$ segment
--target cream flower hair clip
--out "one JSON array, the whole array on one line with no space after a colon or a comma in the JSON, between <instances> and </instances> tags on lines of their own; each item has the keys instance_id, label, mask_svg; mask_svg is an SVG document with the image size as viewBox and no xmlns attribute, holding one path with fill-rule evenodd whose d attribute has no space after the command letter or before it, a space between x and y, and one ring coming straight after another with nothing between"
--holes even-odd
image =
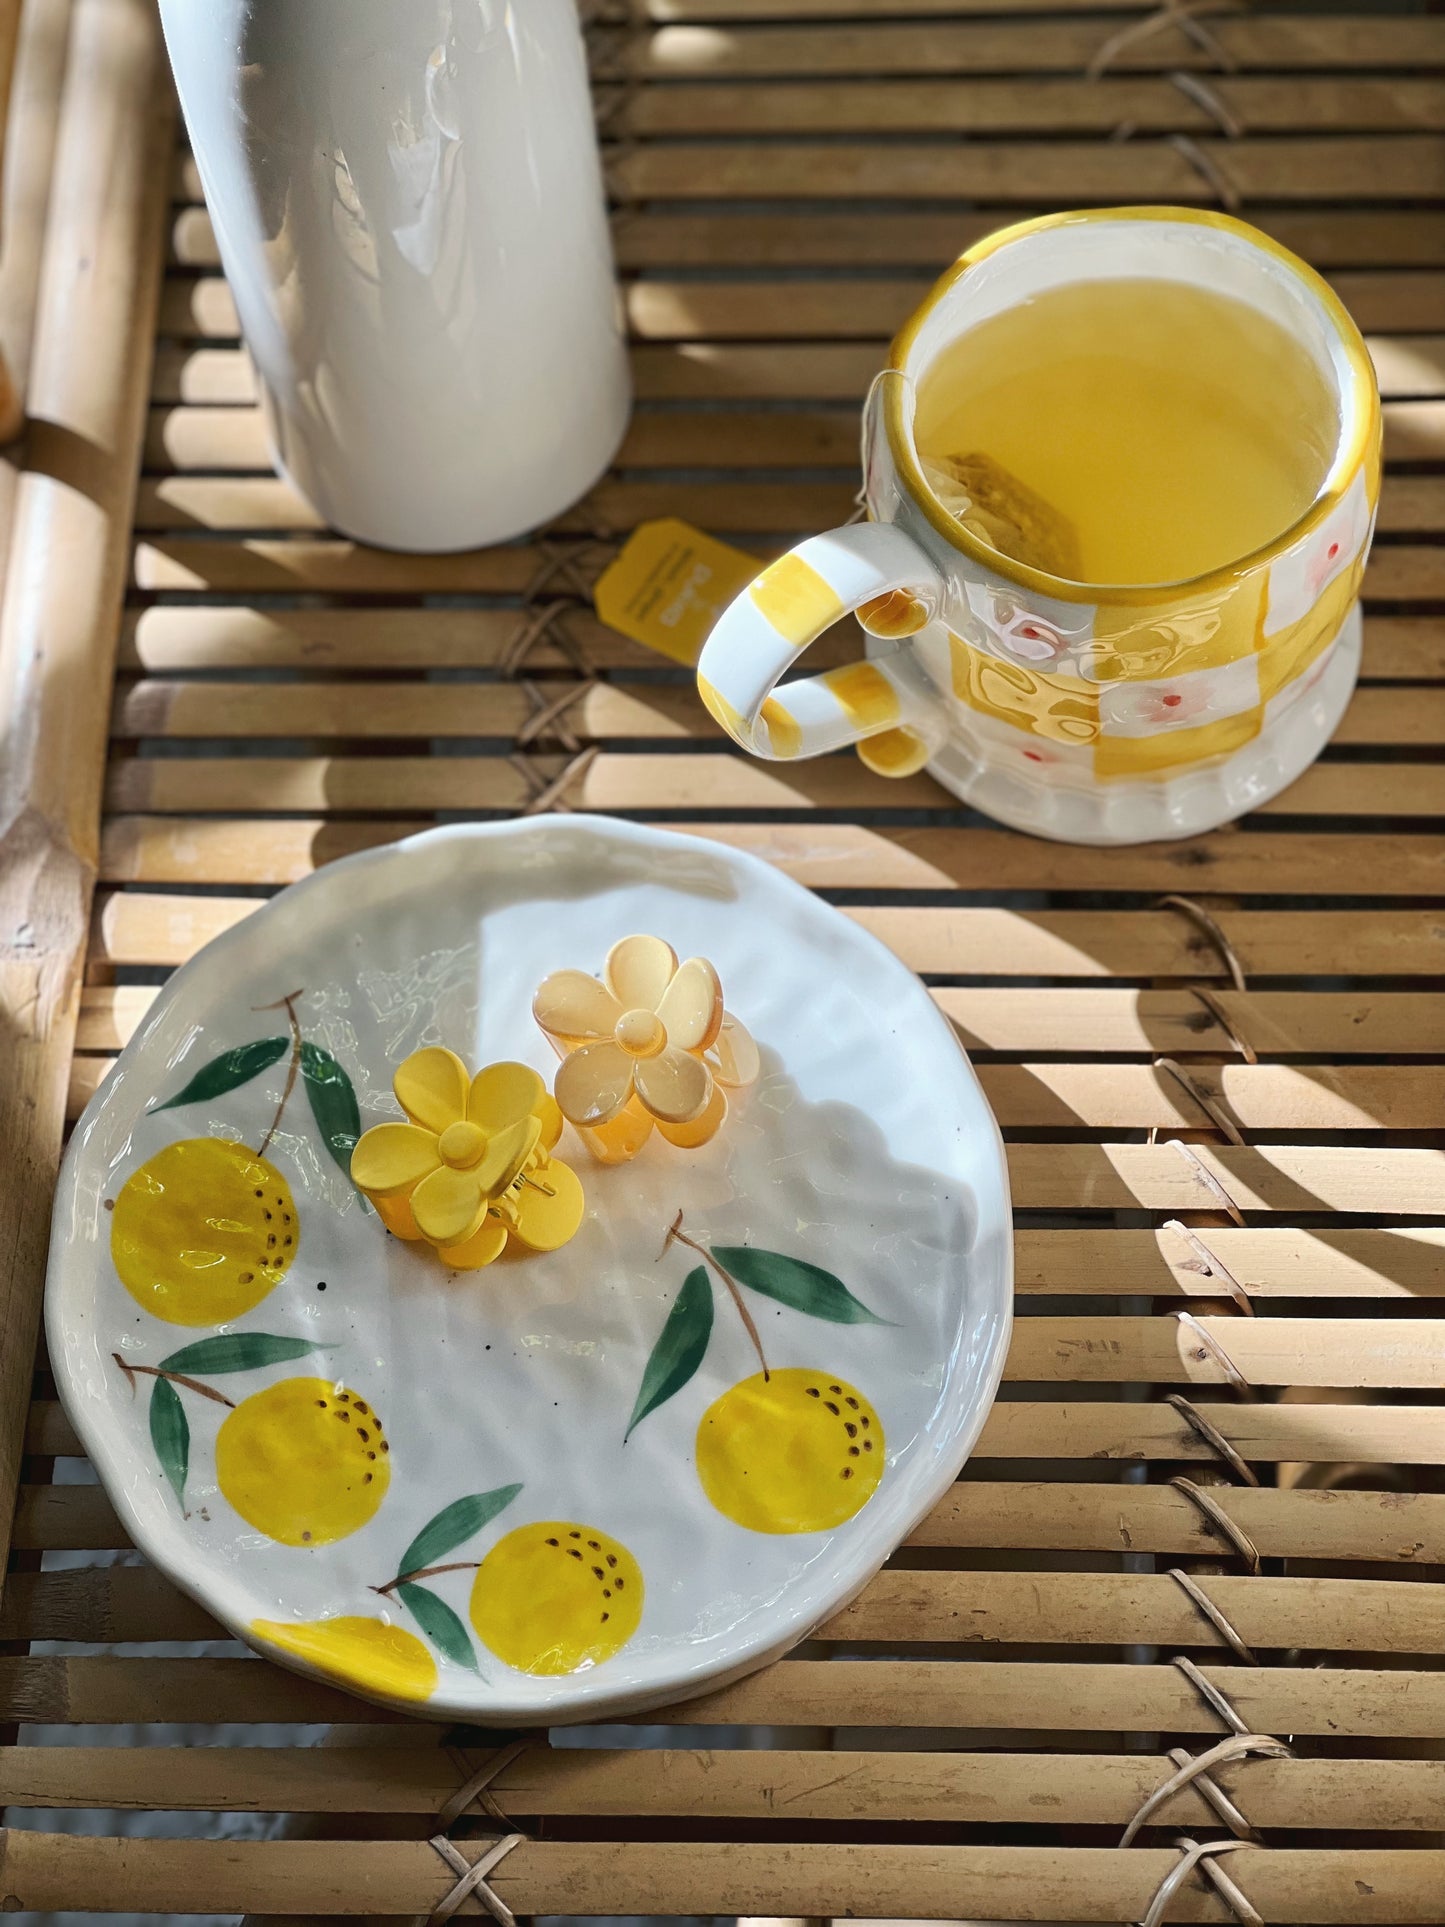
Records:
<instances>
[{"instance_id":1,"label":"cream flower hair clip","mask_svg":"<svg viewBox=\"0 0 1445 1927\"><path fill-rule=\"evenodd\" d=\"M559 1109L602 1163L621 1163L636 1155L655 1129L674 1145L690 1149L710 1142L728 1116L727 1090L752 1084L759 1072L758 1048L744 1026L725 1009L718 974L708 961L696 956L680 964L671 946L656 936L636 935L621 939L609 952L601 980L575 968L555 971L539 986L533 1001L533 1014L562 1059L553 1088Z\"/></svg>"}]
</instances>

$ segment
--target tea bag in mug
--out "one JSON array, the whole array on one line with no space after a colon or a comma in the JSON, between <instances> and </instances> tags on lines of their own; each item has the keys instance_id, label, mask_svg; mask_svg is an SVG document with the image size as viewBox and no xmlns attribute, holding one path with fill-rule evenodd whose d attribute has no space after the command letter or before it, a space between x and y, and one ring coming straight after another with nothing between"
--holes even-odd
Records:
<instances>
[{"instance_id":1,"label":"tea bag in mug","mask_svg":"<svg viewBox=\"0 0 1445 1927\"><path fill-rule=\"evenodd\" d=\"M972 453L936 459L919 458L924 477L940 503L962 526L999 553L1057 577L1078 581L1082 574L1082 557L1076 529L1064 516L988 454Z\"/></svg>"}]
</instances>

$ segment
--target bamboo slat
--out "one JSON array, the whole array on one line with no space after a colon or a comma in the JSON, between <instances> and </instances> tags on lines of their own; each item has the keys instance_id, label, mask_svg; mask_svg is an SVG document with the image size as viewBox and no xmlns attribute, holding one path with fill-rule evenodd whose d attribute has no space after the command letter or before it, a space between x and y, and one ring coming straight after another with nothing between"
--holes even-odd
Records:
<instances>
[{"instance_id":1,"label":"bamboo slat","mask_svg":"<svg viewBox=\"0 0 1445 1927\"><path fill-rule=\"evenodd\" d=\"M1225 1640L1167 1573L1133 1575L1015 1571L951 1573L886 1571L875 1578L856 1601L817 1629L818 1640L876 1644L1113 1646L1121 1623L1128 1623L1139 1641L1177 1649L1227 1649ZM1207 1592L1252 1649L1431 1654L1445 1642L1445 1586L1425 1582L1401 1588L1391 1579L1264 1578L1223 1575L1211 1578ZM148 1643L221 1637L220 1628L202 1608L148 1569L98 1568L12 1578L0 1621L4 1638Z\"/></svg>"},{"instance_id":2,"label":"bamboo slat","mask_svg":"<svg viewBox=\"0 0 1445 1927\"><path fill-rule=\"evenodd\" d=\"M1223 976L1223 964L1203 938L1166 911L1022 910L883 910L847 907L843 910L918 971L941 977L1187 977L1204 981ZM1253 978L1337 975L1343 957L1359 977L1413 977L1439 972L1445 963L1445 937L1429 911L1238 910L1229 915L1229 939ZM91 964L184 964L200 947L258 909L258 898L169 897L129 892L100 899L91 939ZM386 825L379 836L341 824L318 831L303 825L304 845L318 864L397 835L406 825Z\"/></svg>"},{"instance_id":3,"label":"bamboo slat","mask_svg":"<svg viewBox=\"0 0 1445 1927\"><path fill-rule=\"evenodd\" d=\"M766 27L670 25L629 42L620 62L630 73L674 81L848 74L883 77L895 74L1079 73L1116 36L1117 19L1060 20L1045 35L1035 23L997 19L987 22ZM1359 75L1374 70L1433 71L1441 65L1438 35L1427 20L1363 13L1346 18L1270 16L1219 18L1210 24L1215 49L1204 47L1181 26L1141 35L1118 47L1110 66L1115 73L1210 69L1222 64L1233 71L1280 70L1301 74L1337 70Z\"/></svg>"},{"instance_id":4,"label":"bamboo slat","mask_svg":"<svg viewBox=\"0 0 1445 1927\"><path fill-rule=\"evenodd\" d=\"M515 640L525 616L517 608L404 608L359 605L342 608L254 608L243 604L155 605L127 611L119 643L120 668L166 674L201 669L307 668L343 676L395 669L496 669ZM527 667L543 673L572 667L579 659L592 671L657 667L655 655L604 626L581 605L560 605L547 633L527 655ZM1366 681L1424 682L1445 679L1445 639L1440 622L1429 617L1369 614L1364 621ZM857 634L842 623L811 646L809 662L830 667L857 656Z\"/></svg>"},{"instance_id":5,"label":"bamboo slat","mask_svg":"<svg viewBox=\"0 0 1445 1927\"><path fill-rule=\"evenodd\" d=\"M1287 1055L1332 1059L1360 1054L1445 1055L1445 1008L1430 993L1217 992L1231 1031L1191 991L1077 990L1058 988L1045 1000L1030 991L990 988L939 987L933 996L976 1061L991 1052L1044 1051L1085 1055L1147 1052L1177 1057L1182 1053L1228 1053L1235 1047L1230 1032L1249 1039L1260 1060ZM114 1050L127 1043L155 997L151 987L100 985L83 990L76 1049L87 1052ZM1190 1074L1207 1082L1211 1073L1195 1067ZM108 946L116 942L114 924L105 932ZM1090 1289L1108 1288L1095 1278Z\"/></svg>"},{"instance_id":6,"label":"bamboo slat","mask_svg":"<svg viewBox=\"0 0 1445 1927\"><path fill-rule=\"evenodd\" d=\"M1191 1402L1246 1460L1266 1465L1281 1461L1399 1466L1445 1464L1445 1409L1430 1405L1338 1403L1234 1405L1195 1392ZM1017 1398L1006 1395L987 1417L974 1457L983 1460L1075 1459L1143 1463L1166 1460L1216 1464L1216 1452L1175 1407L1161 1402ZM1142 1286L1206 1296L1209 1280L1166 1264L1127 1266L1127 1253L1170 1243L1174 1234L1043 1233L1023 1231L1019 1240L1026 1253L1050 1239L1056 1249L1093 1247L1101 1272L1116 1247L1125 1255L1108 1269L1109 1289L1118 1293ZM25 1450L43 1456L81 1456L81 1448L59 1404L38 1399L31 1407ZM1326 1234L1252 1230L1235 1234L1211 1230L1210 1249L1224 1252L1233 1266L1241 1264L1239 1241L1271 1242L1274 1250L1331 1251ZM1384 1295L1413 1296L1416 1277L1425 1295L1440 1295L1442 1271L1436 1256L1432 1267L1401 1276L1359 1272ZM61 1513L69 1535L94 1529L113 1534L110 1513L95 1513L95 1501L66 1501ZM1040 1282L1037 1271L1025 1275L1023 1294L1080 1289L1089 1279L1057 1269ZM1419 1237L1427 1233L1353 1233L1354 1240ZM1259 1281L1250 1279L1249 1292L1263 1294ZM31 1494L25 1502L32 1510L42 1502ZM103 1524L68 1523L82 1518Z\"/></svg>"},{"instance_id":7,"label":"bamboo slat","mask_svg":"<svg viewBox=\"0 0 1445 1927\"><path fill-rule=\"evenodd\" d=\"M1436 1067L1371 1066L1340 1069L1335 1067L1239 1066L1189 1073L1190 1087L1162 1066L1024 1064L980 1067L980 1083L1003 1130L1145 1130L1178 1133L1214 1132L1222 1115L1239 1128L1250 1131L1364 1133L1383 1131L1436 1132L1440 1118L1440 1074ZM77 1119L109 1071L113 1058L78 1055L72 1063L66 1114Z\"/></svg>"},{"instance_id":8,"label":"bamboo slat","mask_svg":"<svg viewBox=\"0 0 1445 1927\"><path fill-rule=\"evenodd\" d=\"M698 204L684 211L626 208L614 218L614 239L620 265L629 270L696 268L910 267L933 273L975 241L1018 218L1044 209L954 207L946 211L891 211L888 220L826 206L800 213L775 209L733 213ZM1250 220L1319 268L1438 265L1445 245L1435 213L1418 209L1363 209L1325 205L1251 207ZM172 234L175 259L184 266L214 267L218 260L208 218L201 208L179 209Z\"/></svg>"},{"instance_id":9,"label":"bamboo slat","mask_svg":"<svg viewBox=\"0 0 1445 1927\"><path fill-rule=\"evenodd\" d=\"M975 241L1020 215L1020 209L955 209L944 212L893 212L885 223L870 214L821 209L800 213L769 210L737 214L704 208L680 214L668 210L624 209L614 217L614 241L620 266L630 270L684 267L913 267L930 274ZM1440 223L1432 211L1325 206L1315 208L1271 207L1250 209L1253 223L1320 268L1439 265L1445 252ZM182 206L176 211L171 234L172 262L187 269L216 268L220 262L209 214L203 206ZM1215 76L1213 87L1242 84ZM1034 90L1048 83L1029 81Z\"/></svg>"},{"instance_id":10,"label":"bamboo slat","mask_svg":"<svg viewBox=\"0 0 1445 1927\"><path fill-rule=\"evenodd\" d=\"M543 696L513 683L364 682L269 683L148 679L120 685L110 721L113 738L201 739L334 737L353 740L427 738L515 739L547 708L563 704L555 724L524 740L555 745L561 733L582 742L605 741L725 743L725 735L684 684L548 683ZM1358 688L1333 740L1344 746L1445 748L1445 688ZM945 791L931 790L939 807L953 802Z\"/></svg>"},{"instance_id":11,"label":"bamboo slat","mask_svg":"<svg viewBox=\"0 0 1445 1927\"><path fill-rule=\"evenodd\" d=\"M1220 833L1184 842L1124 849L1072 849L988 831L856 832L828 822L805 826L697 825L699 834L745 846L750 843L814 888L987 890L998 872L987 867L996 858L1009 862L1014 889L1058 887L1132 893L1207 889L1241 895L1320 896L1349 878L1352 897L1435 897L1441 893L1445 843L1437 833ZM257 815L325 810L430 815L440 811L515 812L568 768L568 757L529 756L523 767L504 755L440 758L393 756L267 756L133 758L113 763L106 791L109 809L123 813ZM685 809L783 813L844 810L875 793L874 780L851 755L791 765L763 765L729 751L673 755L603 751L564 786L572 808L629 814ZM940 794L926 774L889 787L892 808L938 808Z\"/></svg>"},{"instance_id":12,"label":"bamboo slat","mask_svg":"<svg viewBox=\"0 0 1445 1927\"><path fill-rule=\"evenodd\" d=\"M1077 1848L1065 1858L1051 1849L1016 1847L797 1845L528 1841L511 1853L493 1883L500 1899L518 1912L581 1914L589 1904L613 1914L636 1913L650 1905L668 1913L697 1915L716 1904L730 1916L801 1917L807 1908L893 1917L983 1916L1003 1899L1013 1919L1121 1922L1137 1919L1177 1857L1171 1848ZM224 1842L103 1839L11 1832L0 1856L0 1875L23 1909L78 1908L105 1911L121 1893L137 1910L203 1912L222 1877L237 1907L261 1914L428 1914L456 1882L426 1842ZM1445 1853L1338 1849L1260 1850L1236 1874L1269 1921L1323 1926L1358 1918L1357 1878L1370 1887L1373 1919L1433 1927ZM1220 1922L1228 1918L1218 1900L1189 1893L1174 1910L1178 1921Z\"/></svg>"},{"instance_id":13,"label":"bamboo slat","mask_svg":"<svg viewBox=\"0 0 1445 1927\"><path fill-rule=\"evenodd\" d=\"M925 134L1110 133L1124 125L1142 134L1219 132L1216 114L1165 77L1109 75L1088 83L1075 78L782 81L763 88L696 82L684 87L645 84L622 101L607 123L612 135L627 138L812 134ZM1435 78L1224 75L1211 82L1211 92L1234 122L1249 133L1435 130L1445 122L1445 89Z\"/></svg>"},{"instance_id":14,"label":"bamboo slat","mask_svg":"<svg viewBox=\"0 0 1445 1927\"><path fill-rule=\"evenodd\" d=\"M502 1770L493 1788L515 1815L655 1816L713 1820L768 1819L782 1811L795 1821L1028 1823L1045 1807L1069 1823L1123 1826L1173 1768L1149 1756L983 1753L744 1752L681 1748L638 1752L532 1749ZM435 1748L225 1749L150 1748L141 1756L119 1748L14 1746L0 1750L0 1797L13 1805L370 1814L434 1814L455 1789L456 1767ZM1425 1761L1292 1759L1219 1768L1217 1781L1264 1828L1288 1823L1297 1812L1307 1811L1319 1829L1433 1830L1445 1822L1445 1764ZM1159 1808L1161 1824L1198 1828L1215 1817L1201 1795L1187 1787Z\"/></svg>"},{"instance_id":15,"label":"bamboo slat","mask_svg":"<svg viewBox=\"0 0 1445 1927\"><path fill-rule=\"evenodd\" d=\"M440 810L506 811L525 808L536 789L564 774L571 759L553 751L529 752L523 768L506 753L510 739L492 737L490 753L451 756L441 771L426 757L340 753L319 757L180 757L115 762L107 792L112 810L245 815L266 811L392 811L429 816ZM571 807L653 815L672 808L787 812L845 809L880 793L848 754L788 765L750 763L719 742L704 752L657 755L640 750L605 750L564 784ZM1089 858L1105 887L1125 873L1144 879L1136 888L1160 888L1160 877L1186 877L1193 862L1208 865L1212 887L1238 892L1316 892L1342 875L1332 864L1350 853L1323 837L1296 850L1261 840L1258 850L1203 840L1138 856ZM1430 766L1402 761L1386 769L1369 762L1316 765L1269 810L1273 816L1428 815L1439 776ZM1433 841L1417 834L1388 850L1391 873L1411 880L1394 893L1437 895ZM944 795L929 776L892 781L881 799L887 809L944 809ZM269 854L296 833L278 825L255 825L252 866L263 873ZM1370 714L1390 713L1364 689L1354 698L1353 727L1370 733ZM1417 727L1404 700L1393 708L1403 734L1427 734L1433 705L1425 700ZM402 826L348 827L360 846L406 834ZM1328 870L1324 883L1281 857L1307 854ZM261 738L268 753L280 738ZM165 833L152 826L150 841Z\"/></svg>"},{"instance_id":16,"label":"bamboo slat","mask_svg":"<svg viewBox=\"0 0 1445 1927\"><path fill-rule=\"evenodd\" d=\"M619 198L653 201L739 199L973 199L1000 202L1113 203L1131 194L1168 204L1218 204L1217 176L1241 199L1312 200L1346 195L1361 201L1431 200L1438 196L1445 146L1434 134L1396 134L1389 137L1340 135L1199 140L1209 174L1169 142L970 142L932 145L855 141L765 143L757 146L703 141L639 144L611 162L611 187Z\"/></svg>"},{"instance_id":17,"label":"bamboo slat","mask_svg":"<svg viewBox=\"0 0 1445 1927\"><path fill-rule=\"evenodd\" d=\"M693 468L750 470L836 467L851 474L858 461L858 421L854 410L838 406L805 410L743 410L726 414L685 408L637 416L619 452L618 467L631 470ZM245 406L156 406L150 411L144 457L147 469L163 473L216 470L232 473L271 473L271 459L260 408ZM1383 410L1386 464L1438 463L1445 454L1445 404L1438 400L1386 402ZM1437 312L1438 276L1419 277L1428 294L1400 290L1399 311L1410 315L1414 326L1438 328L1445 323L1445 307ZM630 499L617 485L601 484L587 499L588 509L616 508ZM835 332L850 325L853 304L836 307L828 297ZM790 287L786 325L794 327L796 293ZM814 315L811 329L795 331L816 334L820 317ZM896 318L901 320L909 310L901 305ZM624 640L612 635L614 650Z\"/></svg>"},{"instance_id":18,"label":"bamboo slat","mask_svg":"<svg viewBox=\"0 0 1445 1927\"><path fill-rule=\"evenodd\" d=\"M882 336L876 341L754 343L717 341L642 344L632 349L632 371L638 399L643 402L727 401L860 402L884 357ZM183 344L161 348L155 358L151 395L156 404L245 405L257 402L253 370L241 349L227 347L188 347ZM1437 397L1445 392L1445 336L1423 330L1417 333L1371 335L1368 340L1382 394L1389 401ZM412 566L423 571L448 559L411 557Z\"/></svg>"},{"instance_id":19,"label":"bamboo slat","mask_svg":"<svg viewBox=\"0 0 1445 1927\"><path fill-rule=\"evenodd\" d=\"M727 533L805 532L823 522L846 520L857 489L842 482L773 481L744 484L705 480L685 482L603 482L556 522L558 531L576 533L633 525L671 513ZM320 516L279 478L198 476L182 475L140 484L135 525L146 533L194 530L249 534L321 532ZM1412 477L1386 485L1378 521L1382 534L1423 534L1445 523L1445 486L1435 477Z\"/></svg>"},{"instance_id":20,"label":"bamboo slat","mask_svg":"<svg viewBox=\"0 0 1445 1927\"><path fill-rule=\"evenodd\" d=\"M1155 1553L1177 1557L1218 1556L1226 1540L1180 1491L1167 1486L1068 1483L1042 1480L968 1480L957 1485L905 1541L911 1547L1088 1553ZM1266 1557L1363 1561L1414 1567L1445 1563L1445 1494L1340 1490L1213 1488L1212 1496ZM124 1549L129 1539L100 1487L64 1485L22 1487L12 1542L17 1549L83 1551ZM1342 1437L1328 1408L1309 1407L1296 1437L1313 1421L1318 1448L1337 1452Z\"/></svg>"},{"instance_id":21,"label":"bamboo slat","mask_svg":"<svg viewBox=\"0 0 1445 1927\"><path fill-rule=\"evenodd\" d=\"M633 283L624 294L630 333L638 341L818 338L888 339L926 295L932 277L920 276L905 280L859 279L796 280L788 285L786 303L779 304L777 279L717 282L645 280ZM1445 325L1445 295L1437 274L1396 271L1339 271L1329 278L1362 329L1385 333L1438 330ZM170 278L165 286L159 320L161 334L174 338L234 339L239 332L235 305L227 283L220 277ZM618 466L633 466L633 442L646 443L650 422L644 417L620 452ZM856 458L857 420L838 425L852 430L849 460ZM1437 89L1445 122L1445 85ZM685 112L695 96L691 89L682 98Z\"/></svg>"},{"instance_id":22,"label":"bamboo slat","mask_svg":"<svg viewBox=\"0 0 1445 1927\"><path fill-rule=\"evenodd\" d=\"M876 1660L845 1666L830 1660L790 1660L720 1692L639 1717L654 1725L817 1725L865 1728L1043 1730L1074 1733L1176 1733L1218 1737L1222 1722L1173 1666L1074 1661ZM395 1724L398 1716L251 1659L45 1657L0 1660L0 1716L17 1722L89 1725L208 1722L247 1724L336 1720L364 1725ZM1294 1667L1249 1668L1209 1664L1200 1669L1223 1689L1252 1730L1314 1736L1345 1730L1370 1740L1436 1739L1445 1713L1445 1677L1430 1671Z\"/></svg>"}]
</instances>

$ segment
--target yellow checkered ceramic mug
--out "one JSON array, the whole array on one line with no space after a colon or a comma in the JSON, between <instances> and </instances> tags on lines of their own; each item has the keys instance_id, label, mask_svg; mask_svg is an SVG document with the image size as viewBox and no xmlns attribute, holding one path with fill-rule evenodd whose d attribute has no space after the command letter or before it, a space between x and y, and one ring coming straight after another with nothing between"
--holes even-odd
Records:
<instances>
[{"instance_id":1,"label":"yellow checkered ceramic mug","mask_svg":"<svg viewBox=\"0 0 1445 1927\"><path fill-rule=\"evenodd\" d=\"M1373 371L1359 332L1329 286L1299 260L1247 225L1219 214L1172 208L1123 208L1042 218L1002 231L972 249L942 278L898 337L864 411L865 491L870 520L809 539L766 569L719 618L698 662L699 689L711 712L741 746L773 761L857 746L870 768L900 776L926 766L951 791L1004 822L1064 840L1112 844L1195 834L1238 815L1294 781L1338 723L1356 681L1362 638L1357 598L1379 491L1380 413ZM1111 278L1169 280L1231 296L1281 325L1312 359L1336 405L1337 428L1323 483L1306 513L1272 543L1212 573L1169 585L1103 587L1068 581L1005 555L961 525L927 486L912 432L917 387L937 354L979 323L1059 286ZM813 677L783 681L804 648L849 610L867 631L867 660Z\"/></svg>"}]
</instances>

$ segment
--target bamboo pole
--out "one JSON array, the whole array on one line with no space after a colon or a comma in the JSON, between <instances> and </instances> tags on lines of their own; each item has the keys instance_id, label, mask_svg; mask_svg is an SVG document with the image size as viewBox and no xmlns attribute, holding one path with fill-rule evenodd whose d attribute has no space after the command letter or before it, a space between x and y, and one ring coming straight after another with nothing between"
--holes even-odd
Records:
<instances>
[{"instance_id":1,"label":"bamboo pole","mask_svg":"<svg viewBox=\"0 0 1445 1927\"><path fill-rule=\"evenodd\" d=\"M7 753L0 804L0 1017L7 1073L0 1083L0 1151L10 1202L0 1278L0 1521L8 1521L18 1471L72 1038L98 851L100 784L111 663L122 595L162 247L171 109L154 12L145 0L76 0L63 90L29 389L30 426L0 624L0 703Z\"/></svg>"}]
</instances>

